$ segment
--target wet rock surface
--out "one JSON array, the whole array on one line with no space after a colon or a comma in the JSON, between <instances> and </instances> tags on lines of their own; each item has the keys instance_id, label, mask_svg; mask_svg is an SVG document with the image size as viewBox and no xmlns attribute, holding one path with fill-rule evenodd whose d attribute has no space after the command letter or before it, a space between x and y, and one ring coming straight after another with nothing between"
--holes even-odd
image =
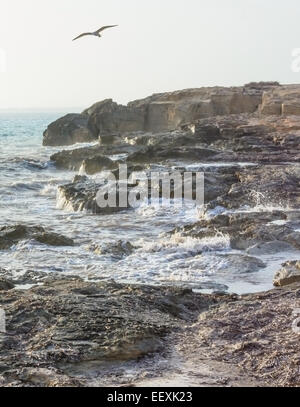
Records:
<instances>
[{"instance_id":1,"label":"wet rock surface","mask_svg":"<svg viewBox=\"0 0 300 407\"><path fill-rule=\"evenodd\" d=\"M193 294L191 290L184 290L173 288L156 288L144 286L127 286L114 283L86 283L79 279L55 280L26 291L11 290L0 297L0 307L6 311L6 334L1 334L0 349L1 362L0 385L15 386L58 386L88 384L83 378L76 378L76 371L82 363L96 363L100 371L105 364L133 360L165 348L163 338L172 331L179 330L182 325L194 321L199 313L219 301L219 297Z\"/></svg>"},{"instance_id":2,"label":"wet rock surface","mask_svg":"<svg viewBox=\"0 0 300 407\"><path fill-rule=\"evenodd\" d=\"M8 291L14 288L14 284L9 280L5 278L0 277L0 291Z\"/></svg>"},{"instance_id":3,"label":"wet rock surface","mask_svg":"<svg viewBox=\"0 0 300 407\"><path fill-rule=\"evenodd\" d=\"M0 228L0 250L6 250L19 242L23 240L28 240L32 239L40 243L52 246L73 246L75 242L71 239L53 232L47 231L42 227L38 226L35 227L23 225L15 225L13 226L6 226Z\"/></svg>"},{"instance_id":4,"label":"wet rock surface","mask_svg":"<svg viewBox=\"0 0 300 407\"><path fill-rule=\"evenodd\" d=\"M290 261L292 262L287 262L282 265L282 269L277 273L276 274L274 278L274 285L277 286L285 286L298 282L300 282L300 261Z\"/></svg>"},{"instance_id":5,"label":"wet rock surface","mask_svg":"<svg viewBox=\"0 0 300 407\"><path fill-rule=\"evenodd\" d=\"M55 163L56 167L64 169L74 170L78 171L82 165L85 160L91 160L99 157L124 154L126 155L135 152L136 148L131 145L127 144L125 145L108 145L104 146L100 145L96 145L91 147L86 147L80 148L73 150L67 150L56 153L51 156L51 160Z\"/></svg>"},{"instance_id":6,"label":"wet rock surface","mask_svg":"<svg viewBox=\"0 0 300 407\"><path fill-rule=\"evenodd\" d=\"M163 132L155 134L135 132L109 139L103 144L56 153L51 158L58 168L80 170L89 175L96 175L102 171L109 170L115 171L119 164L126 164L132 168L136 167L149 173L160 170L171 173L175 170L183 172L192 170L205 172L205 203L209 204L209 208L223 207L229 209L249 208L271 206L298 210L300 205L300 152L299 148L300 116L260 116L257 112L205 118L182 126L175 131ZM86 192L80 187L80 196L87 195L86 201L90 201L90 188L87 183ZM75 183L74 191L78 189ZM69 185L67 190L73 189Z\"/></svg>"},{"instance_id":7,"label":"wet rock surface","mask_svg":"<svg viewBox=\"0 0 300 407\"><path fill-rule=\"evenodd\" d=\"M88 248L93 252L98 255L107 255L111 256L114 260L119 260L123 258L132 254L135 249L135 247L129 242L120 240L114 244L104 244L100 246L96 245L92 245Z\"/></svg>"},{"instance_id":8,"label":"wet rock surface","mask_svg":"<svg viewBox=\"0 0 300 407\"><path fill-rule=\"evenodd\" d=\"M82 171L89 175L92 175L100 172L104 170L110 170L116 168L116 164L112 160L107 157L103 156L95 156L95 157L88 159L84 160L82 164Z\"/></svg>"},{"instance_id":9,"label":"wet rock surface","mask_svg":"<svg viewBox=\"0 0 300 407\"><path fill-rule=\"evenodd\" d=\"M117 284L113 282L87 283L73 276L68 279L52 279L40 286L25 291L13 290L2 292L0 298L0 307L6 311L6 334L0 334L0 386L60 387L97 386L121 384L128 385L153 385L160 380L173 386L183 384L185 375L189 374L188 385L239 386L299 386L299 335L292 329L293 313L300 300L300 283L264 293L241 296L220 294L210 295L196 294L187 289L165 288ZM124 373L123 364L130 363L134 372L130 380ZM169 363L160 366L161 354ZM176 367L171 363L176 353ZM146 379L143 373L147 368Z\"/></svg>"},{"instance_id":10,"label":"wet rock surface","mask_svg":"<svg viewBox=\"0 0 300 407\"><path fill-rule=\"evenodd\" d=\"M78 143L89 142L95 140L95 138L90 132L87 127L88 121L88 116L83 114L69 114L50 124L47 129L44 133L43 146L65 146L74 144Z\"/></svg>"},{"instance_id":11,"label":"wet rock surface","mask_svg":"<svg viewBox=\"0 0 300 407\"><path fill-rule=\"evenodd\" d=\"M110 191L110 187L106 185L104 181L91 179L85 176L77 176L71 184L63 185L58 188L58 203L59 209L69 210L74 212L87 211L99 215L108 215L124 211L130 209L127 204L124 206L119 206L119 193L122 187L118 183L116 190L116 199L112 206L108 204L102 207L99 203L98 194L103 187L105 190L102 195L105 199L106 191ZM128 197L128 191L125 192L125 197Z\"/></svg>"},{"instance_id":12,"label":"wet rock surface","mask_svg":"<svg viewBox=\"0 0 300 407\"><path fill-rule=\"evenodd\" d=\"M213 202L212 205L216 204L230 209L234 208L251 207L259 206L264 207L270 206L291 208L299 209L300 205L300 165L266 165L258 167L253 167L237 172L238 182L232 185L230 190L227 195L219 196L216 203Z\"/></svg>"},{"instance_id":13,"label":"wet rock surface","mask_svg":"<svg viewBox=\"0 0 300 407\"><path fill-rule=\"evenodd\" d=\"M111 173L116 181L116 206L112 206L100 207L97 198L97 194L101 192L104 188L113 195L114 187L106 186L108 181L105 175L100 174L93 178L86 176L75 176L72 183L58 187L58 208L70 210L77 212L84 211L88 211L99 215L115 213L132 209L128 199L129 195L134 188L140 185L143 192L141 195L137 195L137 205L143 204L145 198L151 200L152 194L161 198L166 196L164 191L169 191L162 184L156 185L156 181L150 181L153 173L153 177L161 167L149 166L136 163L128 166L125 182L132 173L136 173L136 182L124 184L124 180L120 179L119 169L115 169L111 168ZM237 181L237 177L234 166L232 169L223 168L217 168L204 173L204 202L208 203L229 192L233 182ZM176 196L184 197L184 192L183 188L179 186L179 193L172 177L175 171L169 166L163 168L160 179L162 180L164 175L170 176L170 192L172 200ZM196 188L196 181L194 178L190 183L191 198L194 200L202 198ZM183 180L185 168L179 167L175 169ZM123 192L126 202L119 206L121 192ZM107 200L109 195L105 195Z\"/></svg>"},{"instance_id":14,"label":"wet rock surface","mask_svg":"<svg viewBox=\"0 0 300 407\"><path fill-rule=\"evenodd\" d=\"M295 223L286 221L288 215L284 212L274 211L272 212L255 212L227 213L219 215L206 219L204 218L197 223L186 226L183 228L175 229L173 233L181 232L184 236L188 236L200 238L214 236L217 231L229 237L232 249L245 250L250 254L258 254L260 246L265 245L276 247L277 252L286 250L290 246L295 250L300 248L300 237L299 232L295 231ZM268 249L266 248L266 254Z\"/></svg>"}]
</instances>

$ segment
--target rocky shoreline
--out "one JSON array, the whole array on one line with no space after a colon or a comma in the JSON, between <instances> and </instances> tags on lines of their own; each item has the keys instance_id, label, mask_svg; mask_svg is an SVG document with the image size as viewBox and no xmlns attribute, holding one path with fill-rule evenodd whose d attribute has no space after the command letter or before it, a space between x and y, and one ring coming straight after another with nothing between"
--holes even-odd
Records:
<instances>
[{"instance_id":1,"label":"rocky shoreline","mask_svg":"<svg viewBox=\"0 0 300 407\"><path fill-rule=\"evenodd\" d=\"M7 313L7 334L0 334L1 342L0 386L54 386L61 387L117 385L154 385L160 383L184 384L183 379L189 373L190 385L203 386L207 385L218 386L299 386L299 335L292 330L293 312L299 303L300 293L300 282L268 292L242 296L218 294L210 295L196 294L189 290L122 285L114 283L87 283L76 277L65 278L49 277L42 285L25 291L13 289L1 281L0 305ZM135 375L129 379L125 372L124 364L135 362ZM175 352L177 365L172 364ZM163 369L159 359L164 359Z\"/></svg>"},{"instance_id":2,"label":"rocky shoreline","mask_svg":"<svg viewBox=\"0 0 300 407\"><path fill-rule=\"evenodd\" d=\"M75 275L52 274L28 270L18 278L0 268L0 308L5 309L7 333L0 333L0 386L60 386L157 385L159 381L172 385L219 386L300 386L300 350L299 333L293 329L294 313L300 306L300 85L280 85L274 82L250 84L234 88L201 88L156 95L121 106L110 100L99 102L80 114L70 114L49 125L44 134L43 145L48 146L72 146L51 156L51 162L58 169L81 171L70 183L58 186L58 205L60 209L91 213L101 217L131 208L99 208L96 199L99 182L96 175L110 169L118 178L119 164L127 164L129 173L142 170L148 174L159 169L166 172L202 171L205 176L205 204L197 221L184 226L170 227L166 235L202 239L225 235L229 246L236 252L217 254L224 265L219 271L225 283L210 287L211 294L204 294L187 285L180 287L119 284L114 281L88 281ZM258 272L263 273L266 265L261 257L276 257L280 253L287 253L288 260L274 276L275 289L267 292L243 295L229 294L225 279L229 270L245 278ZM45 245L55 247L76 246L74 239L43 227L31 225L9 225L0 228L0 251L4 251L27 239ZM128 256L137 249L132 243L121 241L110 247L90 247L96 253L108 252L117 259ZM134 372L130 378L126 373L126 365ZM75 143L94 143L88 146L74 146Z\"/></svg>"}]
</instances>

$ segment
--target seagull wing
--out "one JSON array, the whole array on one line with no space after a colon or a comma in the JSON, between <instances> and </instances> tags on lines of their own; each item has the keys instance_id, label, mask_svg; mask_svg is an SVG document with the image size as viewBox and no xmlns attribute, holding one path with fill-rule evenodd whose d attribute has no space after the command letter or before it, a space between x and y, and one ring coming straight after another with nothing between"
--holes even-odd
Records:
<instances>
[{"instance_id":1,"label":"seagull wing","mask_svg":"<svg viewBox=\"0 0 300 407\"><path fill-rule=\"evenodd\" d=\"M82 34L73 39L72 41L74 41L82 37L90 35L94 35L91 33L82 33Z\"/></svg>"},{"instance_id":2,"label":"seagull wing","mask_svg":"<svg viewBox=\"0 0 300 407\"><path fill-rule=\"evenodd\" d=\"M95 32L99 33L109 28L117 27L117 25L111 25L109 26L104 26L102 27L98 30Z\"/></svg>"}]
</instances>

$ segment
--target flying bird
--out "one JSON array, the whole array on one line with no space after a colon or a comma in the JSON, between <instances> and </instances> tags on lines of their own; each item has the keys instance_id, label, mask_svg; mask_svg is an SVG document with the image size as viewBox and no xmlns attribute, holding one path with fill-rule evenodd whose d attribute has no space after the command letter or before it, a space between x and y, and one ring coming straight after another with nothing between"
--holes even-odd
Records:
<instances>
[{"instance_id":1,"label":"flying bird","mask_svg":"<svg viewBox=\"0 0 300 407\"><path fill-rule=\"evenodd\" d=\"M97 30L98 31L93 32L89 32L80 34L80 35L73 39L73 41L74 41L85 36L91 36L102 37L101 32L109 28L117 27L117 25L112 25L108 26L104 26Z\"/></svg>"}]
</instances>

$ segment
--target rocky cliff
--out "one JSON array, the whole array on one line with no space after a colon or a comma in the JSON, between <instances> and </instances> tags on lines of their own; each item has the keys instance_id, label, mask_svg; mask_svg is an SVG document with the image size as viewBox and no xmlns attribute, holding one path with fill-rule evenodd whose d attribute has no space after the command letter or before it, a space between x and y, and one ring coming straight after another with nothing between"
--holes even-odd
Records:
<instances>
[{"instance_id":1,"label":"rocky cliff","mask_svg":"<svg viewBox=\"0 0 300 407\"><path fill-rule=\"evenodd\" d=\"M262 103L259 109L260 112L265 115L300 115L300 85L285 85L287 86L274 87L263 93Z\"/></svg>"},{"instance_id":2,"label":"rocky cliff","mask_svg":"<svg viewBox=\"0 0 300 407\"><path fill-rule=\"evenodd\" d=\"M167 93L155 94L147 98L131 102L127 106L119 105L110 99L105 100L95 104L80 114L68 115L49 125L44 134L44 145L53 146L69 145L80 142L88 142L102 137L121 134L140 131L154 133L174 130L186 123L192 122L198 119L215 116L245 113L253 113L260 109L265 113L267 109L266 105L281 88L277 82L249 83L243 87L209 87L176 91ZM283 92L283 100L286 93ZM298 91L300 96L300 87Z\"/></svg>"}]
</instances>

